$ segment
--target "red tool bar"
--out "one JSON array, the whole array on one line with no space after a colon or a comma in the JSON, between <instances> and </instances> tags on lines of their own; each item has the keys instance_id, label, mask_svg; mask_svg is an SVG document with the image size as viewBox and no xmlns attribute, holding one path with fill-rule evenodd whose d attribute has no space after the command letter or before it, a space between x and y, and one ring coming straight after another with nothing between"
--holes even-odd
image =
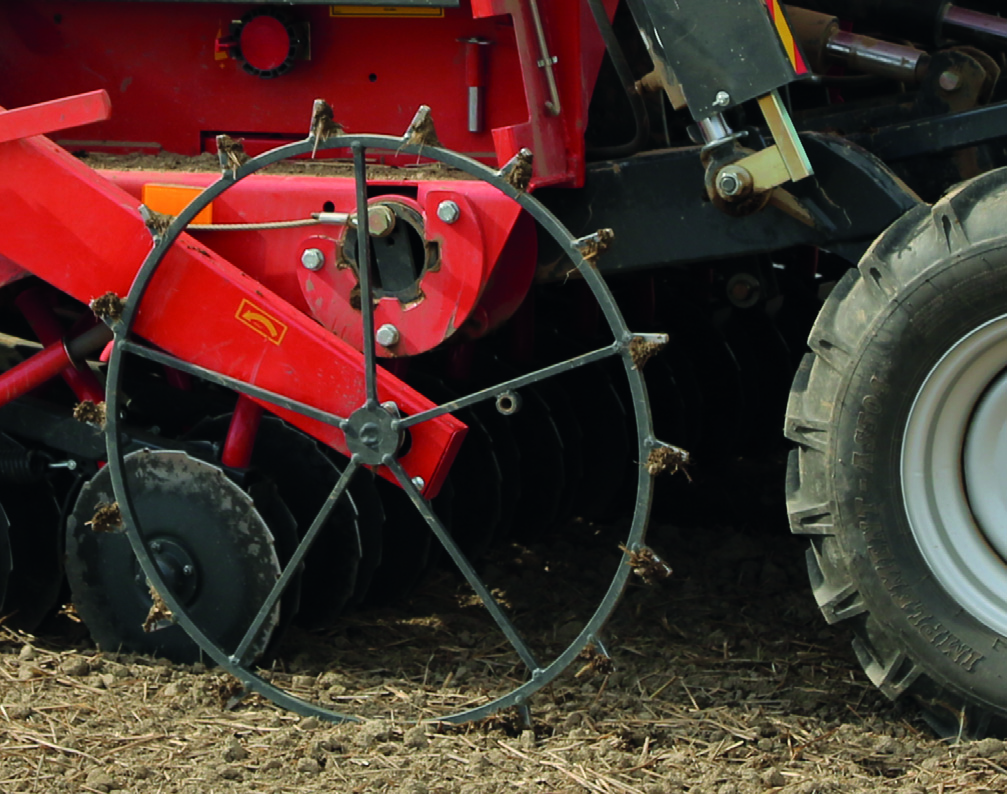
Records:
<instances>
[{"instance_id":1,"label":"red tool bar","mask_svg":"<svg viewBox=\"0 0 1007 794\"><path fill-rule=\"evenodd\" d=\"M0 142L5 142L107 120L111 114L111 103L108 95L103 89L24 107L0 112Z\"/></svg>"},{"instance_id":2,"label":"red tool bar","mask_svg":"<svg viewBox=\"0 0 1007 794\"><path fill-rule=\"evenodd\" d=\"M177 358L345 418L364 403L362 355L259 283L187 235L182 235L165 257L138 312L134 330L139 336ZM137 213L137 201L48 140L42 137L0 143L0 254L84 303L109 291L124 297L151 246L151 236ZM411 429L412 447L400 461L410 476L424 479L428 497L437 493L467 428L453 417L444 416ZM404 414L415 414L434 405L382 368L377 371L380 401L394 401ZM271 410L326 444L346 453L344 434L330 425L270 406Z\"/></svg>"}]
</instances>

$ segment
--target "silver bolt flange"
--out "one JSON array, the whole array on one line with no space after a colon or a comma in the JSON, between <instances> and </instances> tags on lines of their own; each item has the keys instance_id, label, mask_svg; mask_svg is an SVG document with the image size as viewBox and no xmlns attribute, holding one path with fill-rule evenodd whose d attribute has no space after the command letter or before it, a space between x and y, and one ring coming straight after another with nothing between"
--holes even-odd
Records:
<instances>
[{"instance_id":1,"label":"silver bolt flange","mask_svg":"<svg viewBox=\"0 0 1007 794\"><path fill-rule=\"evenodd\" d=\"M388 348L397 344L400 340L400 334L398 329L392 324L385 324L377 329L375 336L376 342L383 347Z\"/></svg>"},{"instance_id":2,"label":"silver bolt flange","mask_svg":"<svg viewBox=\"0 0 1007 794\"><path fill-rule=\"evenodd\" d=\"M319 248L308 248L302 253L301 260L302 266L310 271L317 271L321 269L325 263L325 255Z\"/></svg>"},{"instance_id":3,"label":"silver bolt flange","mask_svg":"<svg viewBox=\"0 0 1007 794\"><path fill-rule=\"evenodd\" d=\"M437 215L440 220L448 224L453 224L459 220L461 213L459 205L454 200L444 200L438 206L437 211Z\"/></svg>"}]
</instances>

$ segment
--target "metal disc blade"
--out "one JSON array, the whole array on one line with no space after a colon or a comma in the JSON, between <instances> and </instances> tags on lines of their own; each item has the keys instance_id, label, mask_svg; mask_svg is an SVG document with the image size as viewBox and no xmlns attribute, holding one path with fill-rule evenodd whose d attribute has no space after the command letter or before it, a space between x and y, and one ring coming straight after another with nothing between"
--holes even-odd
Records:
<instances>
[{"instance_id":1,"label":"metal disc blade","mask_svg":"<svg viewBox=\"0 0 1007 794\"><path fill-rule=\"evenodd\" d=\"M220 469L180 452L141 451L125 456L126 479L149 554L171 590L221 647L235 649L281 572L272 534L248 495L229 480ZM99 506L115 503L107 466L83 487L67 524L67 573L77 611L102 649L154 653L187 663L201 659L201 651L179 626L163 621L150 626L152 600L146 580L126 538L120 531L100 531L100 522L91 523ZM279 620L279 606L254 644L253 655L262 655Z\"/></svg>"}]
</instances>

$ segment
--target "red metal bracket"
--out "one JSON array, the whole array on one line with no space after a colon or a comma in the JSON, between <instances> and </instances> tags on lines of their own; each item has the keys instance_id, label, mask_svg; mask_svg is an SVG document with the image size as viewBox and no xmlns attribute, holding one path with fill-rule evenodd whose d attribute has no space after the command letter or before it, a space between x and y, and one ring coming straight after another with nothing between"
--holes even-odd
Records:
<instances>
[{"instance_id":1,"label":"red metal bracket","mask_svg":"<svg viewBox=\"0 0 1007 794\"><path fill-rule=\"evenodd\" d=\"M107 93L104 89L14 109L0 112L0 143L11 141L106 120L111 116L111 102Z\"/></svg>"}]
</instances>

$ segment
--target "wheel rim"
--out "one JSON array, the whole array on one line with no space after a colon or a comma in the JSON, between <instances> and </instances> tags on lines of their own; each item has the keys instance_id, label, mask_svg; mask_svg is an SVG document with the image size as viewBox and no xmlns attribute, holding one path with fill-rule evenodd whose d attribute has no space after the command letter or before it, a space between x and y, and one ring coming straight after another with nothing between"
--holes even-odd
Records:
<instances>
[{"instance_id":1,"label":"wheel rim","mask_svg":"<svg viewBox=\"0 0 1007 794\"><path fill-rule=\"evenodd\" d=\"M388 435L433 418L532 385L541 380L610 357L621 359L631 395L637 434L637 460L643 463L660 444L653 436L650 410L642 374L634 361L630 343L634 340L602 278L584 256L569 231L535 199L511 186L504 176L468 158L436 147L403 143L403 139L384 136L344 135L319 144L313 137L266 153L227 173L196 198L157 239L126 297L121 318L110 324L116 336L108 368L106 437L110 473L128 539L143 570L182 627L207 655L248 687L292 711L338 721L357 718L302 699L273 685L254 671L246 650L257 634L253 623L238 649L223 649L211 641L166 588L143 540L123 473L123 443L118 425L121 381L124 356L131 354L157 361L284 407L302 410L310 408L146 348L131 338L131 330L147 288L163 257L199 211L236 182L278 160L329 148L352 148L357 189L357 217L367 217L365 191L365 150L374 149L428 157L478 177L518 203L566 251L596 299L613 338L611 345L471 394L457 401L390 423L377 401L372 302L361 300L365 331L363 350L366 399L348 418L325 415L324 420L345 430L352 456L312 527L282 574L271 598L278 598L335 504L342 498L352 477L365 465L387 466L422 517L527 668L527 680L496 699L436 719L449 723L482 718L502 708L525 705L528 697L556 678L589 646L602 647L598 634L615 607L631 573L628 561L642 546L652 499L652 476L645 465L638 465L634 515L624 538L622 559L601 600L574 640L545 664L539 664L494 597L397 460ZM361 267L361 293L372 294L365 279L370 267L365 254ZM260 616L273 607L269 600L261 606ZM378 429L374 443L366 439Z\"/></svg>"},{"instance_id":2,"label":"wheel rim","mask_svg":"<svg viewBox=\"0 0 1007 794\"><path fill-rule=\"evenodd\" d=\"M957 342L928 373L916 396L909 415L902 447L901 470L904 504L914 539L936 579L964 611L1001 634L1007 634L1007 496L1002 480L1007 473L1007 357L1007 314L985 323Z\"/></svg>"}]
</instances>

